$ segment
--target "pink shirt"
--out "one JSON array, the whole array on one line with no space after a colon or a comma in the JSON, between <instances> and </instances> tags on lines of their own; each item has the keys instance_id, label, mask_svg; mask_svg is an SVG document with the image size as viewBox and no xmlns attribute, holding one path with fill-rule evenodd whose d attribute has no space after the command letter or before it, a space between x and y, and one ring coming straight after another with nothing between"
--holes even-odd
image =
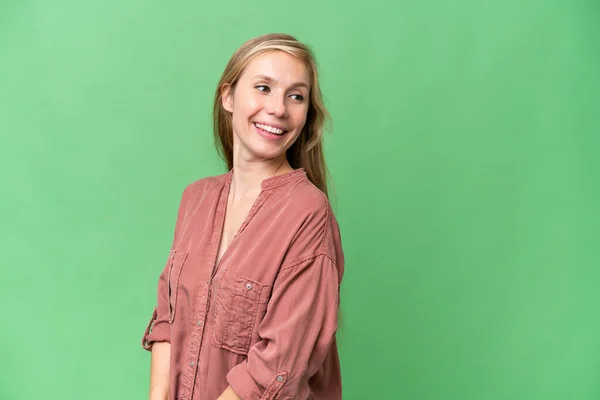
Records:
<instances>
[{"instance_id":1,"label":"pink shirt","mask_svg":"<svg viewBox=\"0 0 600 400\"><path fill-rule=\"evenodd\" d=\"M166 341L171 343L170 381L170 398L180 400L214 400L230 385L242 399L341 399L341 376L335 335L337 327L340 286L344 269L344 259L338 225L325 195L309 181L303 168L264 180L259 196L219 264L215 265L224 219L232 172L194 182L185 189L179 209L172 248L166 265L159 278L157 304L143 339L143 347L150 351L153 342Z\"/></svg>"}]
</instances>

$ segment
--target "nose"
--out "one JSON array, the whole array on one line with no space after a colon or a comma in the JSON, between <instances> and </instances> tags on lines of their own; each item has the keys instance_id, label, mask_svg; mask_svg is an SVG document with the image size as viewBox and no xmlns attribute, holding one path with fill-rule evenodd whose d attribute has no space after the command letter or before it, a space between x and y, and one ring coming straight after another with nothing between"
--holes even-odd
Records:
<instances>
[{"instance_id":1,"label":"nose","mask_svg":"<svg viewBox=\"0 0 600 400\"><path fill-rule=\"evenodd\" d=\"M287 109L285 100L285 96L277 95L273 94L268 100L265 108L268 114L275 116L279 118L283 118L287 117Z\"/></svg>"}]
</instances>

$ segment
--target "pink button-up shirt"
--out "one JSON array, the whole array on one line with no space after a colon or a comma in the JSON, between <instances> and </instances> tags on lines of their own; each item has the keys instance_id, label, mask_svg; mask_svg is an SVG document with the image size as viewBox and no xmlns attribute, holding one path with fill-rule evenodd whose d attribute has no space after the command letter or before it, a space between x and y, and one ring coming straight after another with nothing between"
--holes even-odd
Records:
<instances>
[{"instance_id":1,"label":"pink button-up shirt","mask_svg":"<svg viewBox=\"0 0 600 400\"><path fill-rule=\"evenodd\" d=\"M225 214L232 172L194 182L185 189L179 209L172 248L166 265L159 278L157 304L143 339L143 347L150 351L153 342L165 341L171 343L170 380L170 397L179 400L214 400L230 385L242 399L320 399L333 400L341 398L341 376L335 335L337 328L340 286L344 269L344 259L338 225L325 195L309 181L303 168L263 180L260 194L219 263L215 265Z\"/></svg>"}]
</instances>

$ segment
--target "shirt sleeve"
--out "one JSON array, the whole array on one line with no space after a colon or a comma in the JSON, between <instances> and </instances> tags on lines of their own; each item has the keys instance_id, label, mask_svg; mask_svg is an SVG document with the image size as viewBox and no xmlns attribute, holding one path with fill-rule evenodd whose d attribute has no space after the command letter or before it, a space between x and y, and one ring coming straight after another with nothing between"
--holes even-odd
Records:
<instances>
[{"instance_id":1,"label":"shirt sleeve","mask_svg":"<svg viewBox=\"0 0 600 400\"><path fill-rule=\"evenodd\" d=\"M168 295L167 278L170 262L167 263L159 278L157 294L157 303L147 327L142 340L142 345L144 349L150 351L154 342L170 342L169 304Z\"/></svg>"},{"instance_id":2,"label":"shirt sleeve","mask_svg":"<svg viewBox=\"0 0 600 400\"><path fill-rule=\"evenodd\" d=\"M326 357L336 333L339 301L339 290L338 271L334 262L325 252L300 260L280 271L274 285L267 312L259 327L259 334L262 340L250 348L247 360L236 366L228 373L227 380L235 392L243 399L295 399L308 394L308 379L318 371Z\"/></svg>"},{"instance_id":3,"label":"shirt sleeve","mask_svg":"<svg viewBox=\"0 0 600 400\"><path fill-rule=\"evenodd\" d=\"M172 243L171 250L168 260L158 279L157 298L156 305L142 339L142 347L146 350L150 351L154 342L170 342L169 302L168 276L170 267L174 254L173 250L177 241L182 223L185 213L185 207L189 187L188 185L182 196L179 206L177 220L175 225L174 238Z\"/></svg>"}]
</instances>

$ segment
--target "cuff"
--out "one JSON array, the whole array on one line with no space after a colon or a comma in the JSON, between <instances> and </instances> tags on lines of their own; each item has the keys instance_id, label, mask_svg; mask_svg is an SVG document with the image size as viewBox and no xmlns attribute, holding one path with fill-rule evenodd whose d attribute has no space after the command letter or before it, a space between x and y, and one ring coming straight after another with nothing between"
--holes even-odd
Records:
<instances>
[{"instance_id":1,"label":"cuff","mask_svg":"<svg viewBox=\"0 0 600 400\"><path fill-rule=\"evenodd\" d=\"M288 379L288 373L284 371L279 371L274 375L270 381L269 386L265 389L257 384L251 376L247 368L247 361L244 361L231 369L227 376L227 380L229 384L233 389L243 400L247 399L274 400Z\"/></svg>"},{"instance_id":2,"label":"cuff","mask_svg":"<svg viewBox=\"0 0 600 400\"><path fill-rule=\"evenodd\" d=\"M150 351L152 347L152 342L170 342L170 327L168 321L157 320L157 311L155 307L151 318L145 331L144 335L142 339L142 347L146 350Z\"/></svg>"}]
</instances>

